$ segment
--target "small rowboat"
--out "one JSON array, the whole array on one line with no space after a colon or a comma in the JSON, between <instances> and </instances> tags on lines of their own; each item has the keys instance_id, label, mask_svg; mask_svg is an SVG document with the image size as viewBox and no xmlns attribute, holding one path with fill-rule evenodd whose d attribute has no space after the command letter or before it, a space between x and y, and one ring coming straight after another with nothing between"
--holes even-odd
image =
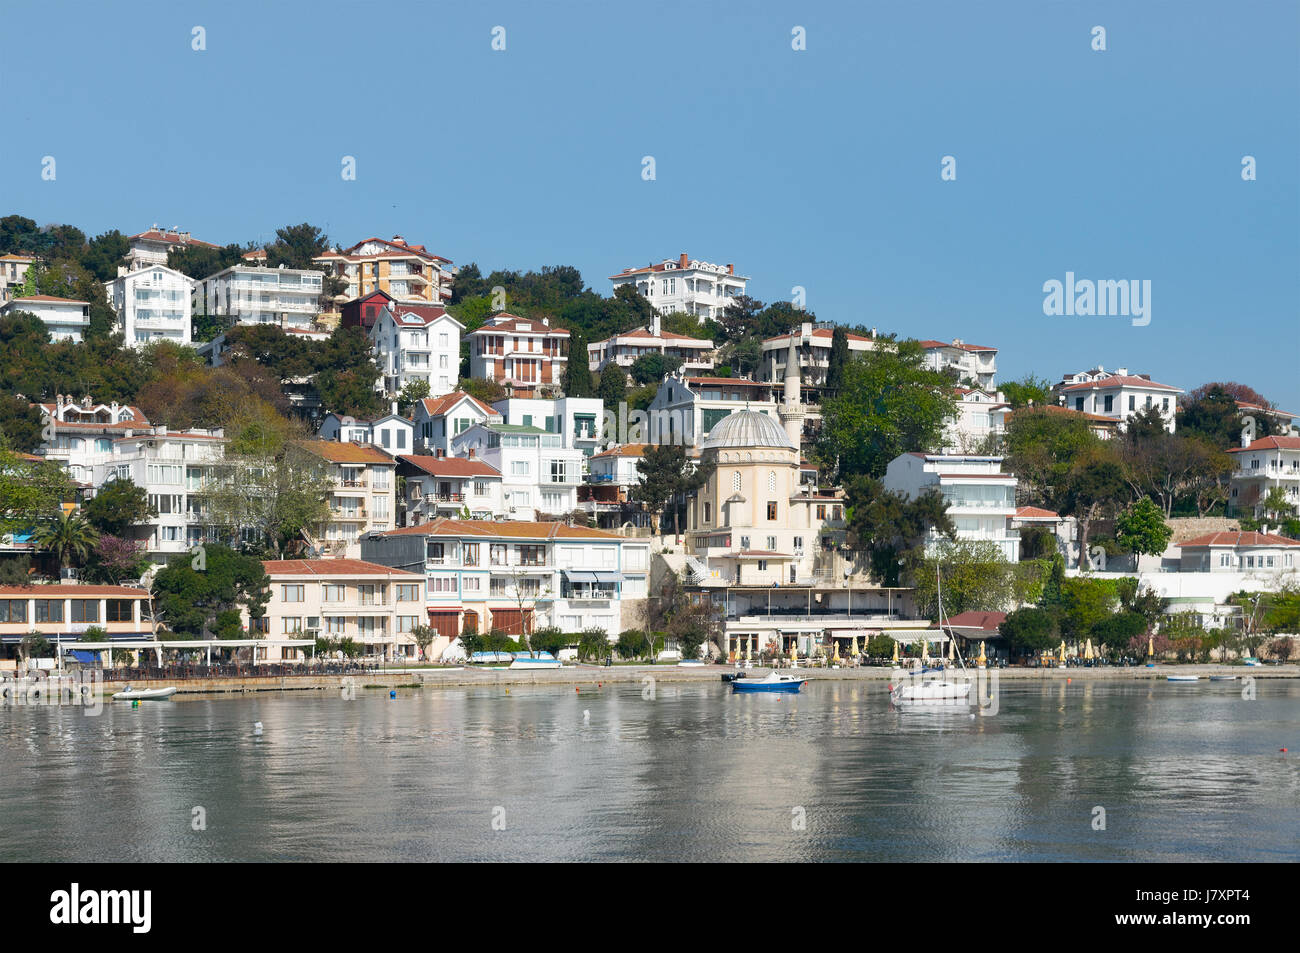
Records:
<instances>
[{"instance_id":1,"label":"small rowboat","mask_svg":"<svg viewBox=\"0 0 1300 953\"><path fill-rule=\"evenodd\" d=\"M177 687L172 687L149 689L132 689L128 686L125 690L113 694L112 699L117 700L166 700L176 693Z\"/></svg>"},{"instance_id":2,"label":"small rowboat","mask_svg":"<svg viewBox=\"0 0 1300 953\"><path fill-rule=\"evenodd\" d=\"M754 692L797 693L806 682L788 674L772 672L762 679L745 678L733 680L731 684L734 693Z\"/></svg>"},{"instance_id":3,"label":"small rowboat","mask_svg":"<svg viewBox=\"0 0 1300 953\"><path fill-rule=\"evenodd\" d=\"M1210 681L1235 681L1238 677L1234 675L1211 675L1209 678Z\"/></svg>"},{"instance_id":4,"label":"small rowboat","mask_svg":"<svg viewBox=\"0 0 1300 953\"><path fill-rule=\"evenodd\" d=\"M560 669L563 664L548 653L541 652L530 656L524 653L516 655L509 666L510 670L529 669Z\"/></svg>"},{"instance_id":5,"label":"small rowboat","mask_svg":"<svg viewBox=\"0 0 1300 953\"><path fill-rule=\"evenodd\" d=\"M1199 681L1199 676L1193 675L1167 675L1167 681L1172 682L1187 683Z\"/></svg>"}]
</instances>

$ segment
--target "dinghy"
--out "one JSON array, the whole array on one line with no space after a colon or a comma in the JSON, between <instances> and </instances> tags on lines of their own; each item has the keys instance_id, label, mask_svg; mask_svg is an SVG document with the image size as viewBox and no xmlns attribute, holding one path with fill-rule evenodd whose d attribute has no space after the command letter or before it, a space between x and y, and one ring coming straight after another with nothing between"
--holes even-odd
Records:
<instances>
[{"instance_id":1,"label":"dinghy","mask_svg":"<svg viewBox=\"0 0 1300 953\"><path fill-rule=\"evenodd\" d=\"M169 698L176 693L177 688L173 686L164 688L146 689L131 689L129 685L123 690L112 695L112 699L117 700L163 700Z\"/></svg>"},{"instance_id":2,"label":"dinghy","mask_svg":"<svg viewBox=\"0 0 1300 953\"><path fill-rule=\"evenodd\" d=\"M1167 675L1167 682L1189 683L1199 681L1199 676L1193 675Z\"/></svg>"}]
</instances>

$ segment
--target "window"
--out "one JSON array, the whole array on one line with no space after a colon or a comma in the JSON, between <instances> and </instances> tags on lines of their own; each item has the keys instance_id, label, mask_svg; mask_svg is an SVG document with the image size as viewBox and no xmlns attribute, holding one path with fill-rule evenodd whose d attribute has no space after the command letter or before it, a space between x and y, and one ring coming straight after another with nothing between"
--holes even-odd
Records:
<instances>
[{"instance_id":1,"label":"window","mask_svg":"<svg viewBox=\"0 0 1300 953\"><path fill-rule=\"evenodd\" d=\"M803 555L803 536L795 536L793 539L793 547L795 555Z\"/></svg>"},{"instance_id":2,"label":"window","mask_svg":"<svg viewBox=\"0 0 1300 953\"><path fill-rule=\"evenodd\" d=\"M286 603L300 603L304 601L305 597L305 586L301 584L287 584L282 586L282 601Z\"/></svg>"},{"instance_id":3,"label":"window","mask_svg":"<svg viewBox=\"0 0 1300 953\"><path fill-rule=\"evenodd\" d=\"M413 631L417 627L418 621L418 617L414 616L399 616L397 619L397 632L405 633Z\"/></svg>"},{"instance_id":4,"label":"window","mask_svg":"<svg viewBox=\"0 0 1300 953\"><path fill-rule=\"evenodd\" d=\"M106 609L105 622L134 622L133 613L134 600L127 600L111 599L106 601Z\"/></svg>"},{"instance_id":5,"label":"window","mask_svg":"<svg viewBox=\"0 0 1300 953\"><path fill-rule=\"evenodd\" d=\"M528 566L540 566L544 565L545 559L545 546L541 545L521 545L517 547L518 557L518 564Z\"/></svg>"},{"instance_id":6,"label":"window","mask_svg":"<svg viewBox=\"0 0 1300 953\"><path fill-rule=\"evenodd\" d=\"M475 542L465 542L462 547L463 559L463 565L468 566L475 566L479 565L479 543Z\"/></svg>"},{"instance_id":7,"label":"window","mask_svg":"<svg viewBox=\"0 0 1300 953\"><path fill-rule=\"evenodd\" d=\"M511 474L514 476L529 476L529 461L512 461L511 466Z\"/></svg>"},{"instance_id":8,"label":"window","mask_svg":"<svg viewBox=\"0 0 1300 953\"><path fill-rule=\"evenodd\" d=\"M323 601L328 603L333 602L344 602L346 587L341 584L327 584L323 586Z\"/></svg>"},{"instance_id":9,"label":"window","mask_svg":"<svg viewBox=\"0 0 1300 953\"><path fill-rule=\"evenodd\" d=\"M775 493L777 485L777 476L775 471L769 471L768 480L768 493Z\"/></svg>"},{"instance_id":10,"label":"window","mask_svg":"<svg viewBox=\"0 0 1300 953\"><path fill-rule=\"evenodd\" d=\"M473 492L475 496L483 497L488 495L488 485L486 481L482 480L475 480L473 484Z\"/></svg>"},{"instance_id":11,"label":"window","mask_svg":"<svg viewBox=\"0 0 1300 953\"><path fill-rule=\"evenodd\" d=\"M818 504L816 507L816 518L819 520L826 520L827 507L823 504Z\"/></svg>"},{"instance_id":12,"label":"window","mask_svg":"<svg viewBox=\"0 0 1300 953\"><path fill-rule=\"evenodd\" d=\"M0 600L0 623L25 623L27 619L27 600Z\"/></svg>"},{"instance_id":13,"label":"window","mask_svg":"<svg viewBox=\"0 0 1300 953\"><path fill-rule=\"evenodd\" d=\"M711 504L707 501L703 503L703 523L708 524L711 520Z\"/></svg>"},{"instance_id":14,"label":"window","mask_svg":"<svg viewBox=\"0 0 1300 953\"><path fill-rule=\"evenodd\" d=\"M733 492L740 492L742 485L742 479L740 471L735 471L732 475L732 486Z\"/></svg>"},{"instance_id":15,"label":"window","mask_svg":"<svg viewBox=\"0 0 1300 953\"><path fill-rule=\"evenodd\" d=\"M302 621L301 617L286 617L282 618L282 634L289 634L297 633L302 631Z\"/></svg>"},{"instance_id":16,"label":"window","mask_svg":"<svg viewBox=\"0 0 1300 953\"><path fill-rule=\"evenodd\" d=\"M98 600L89 600L71 599L70 603L71 607L71 622L99 622L99 605Z\"/></svg>"},{"instance_id":17,"label":"window","mask_svg":"<svg viewBox=\"0 0 1300 953\"><path fill-rule=\"evenodd\" d=\"M759 571L766 571L767 567L767 560L758 560L757 566Z\"/></svg>"},{"instance_id":18,"label":"window","mask_svg":"<svg viewBox=\"0 0 1300 953\"><path fill-rule=\"evenodd\" d=\"M742 550L748 550L750 547L750 536L740 536L740 546Z\"/></svg>"},{"instance_id":19,"label":"window","mask_svg":"<svg viewBox=\"0 0 1300 953\"><path fill-rule=\"evenodd\" d=\"M777 537L773 536L768 536L766 539L766 546L769 551L775 551L777 547Z\"/></svg>"},{"instance_id":20,"label":"window","mask_svg":"<svg viewBox=\"0 0 1300 953\"><path fill-rule=\"evenodd\" d=\"M346 623L346 617L325 617L325 629L328 634L339 635L345 633Z\"/></svg>"},{"instance_id":21,"label":"window","mask_svg":"<svg viewBox=\"0 0 1300 953\"><path fill-rule=\"evenodd\" d=\"M480 578L477 576L465 576L462 581L462 592L479 592L481 588L480 583Z\"/></svg>"},{"instance_id":22,"label":"window","mask_svg":"<svg viewBox=\"0 0 1300 953\"><path fill-rule=\"evenodd\" d=\"M767 518L769 521L773 521L777 519L777 502L767 502Z\"/></svg>"},{"instance_id":23,"label":"window","mask_svg":"<svg viewBox=\"0 0 1300 953\"><path fill-rule=\"evenodd\" d=\"M507 565L507 546L504 544L490 544L490 564L493 566L503 566Z\"/></svg>"},{"instance_id":24,"label":"window","mask_svg":"<svg viewBox=\"0 0 1300 953\"><path fill-rule=\"evenodd\" d=\"M64 605L63 600L35 600L35 622L39 623L46 622L62 622L64 615Z\"/></svg>"},{"instance_id":25,"label":"window","mask_svg":"<svg viewBox=\"0 0 1300 953\"><path fill-rule=\"evenodd\" d=\"M400 602L403 601L417 601L419 597L419 584L396 584L396 600Z\"/></svg>"},{"instance_id":26,"label":"window","mask_svg":"<svg viewBox=\"0 0 1300 953\"><path fill-rule=\"evenodd\" d=\"M1113 405L1114 395L1106 395L1104 398L1104 411L1108 413L1113 412Z\"/></svg>"},{"instance_id":27,"label":"window","mask_svg":"<svg viewBox=\"0 0 1300 953\"><path fill-rule=\"evenodd\" d=\"M1130 395L1128 401L1128 410L1131 412L1135 411L1136 407L1136 399L1135 395Z\"/></svg>"}]
</instances>

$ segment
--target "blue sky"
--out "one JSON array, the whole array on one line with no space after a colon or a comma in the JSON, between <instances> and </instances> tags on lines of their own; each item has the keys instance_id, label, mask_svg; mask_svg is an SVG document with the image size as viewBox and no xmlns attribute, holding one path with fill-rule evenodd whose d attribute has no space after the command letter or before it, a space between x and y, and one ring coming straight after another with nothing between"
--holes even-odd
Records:
<instances>
[{"instance_id":1,"label":"blue sky","mask_svg":"<svg viewBox=\"0 0 1300 953\"><path fill-rule=\"evenodd\" d=\"M1289 410L1300 409L1300 4L1286 0L1232 3L936 2L773 3L667 2L379 3L70 3L5 0L0 82L8 105L0 169L0 211L99 231L176 224L211 242L269 240L279 225L310 220L344 243L399 233L457 262L521 269L572 263L601 294L616 270L680 254L736 265L760 300L787 299L798 284L818 318L1000 347L999 379L1118 365L1188 389L1213 378L1246 381ZM1151 324L1139 328L1123 317L1044 317L1042 283L1070 271L1080 278L1151 280ZM940 181L942 156L956 157L957 180ZM1257 158L1257 181L1241 180L1244 155ZM342 156L356 156L356 181L341 179ZM1106 27L1106 52L1091 50L1093 26ZM806 28L807 50L791 50L792 27ZM55 182L39 177L45 155L57 159ZM193 26L205 27L207 50L191 50ZM506 50L492 51L492 27L505 26ZM656 180L641 179L644 155L656 158Z\"/></svg>"}]
</instances>

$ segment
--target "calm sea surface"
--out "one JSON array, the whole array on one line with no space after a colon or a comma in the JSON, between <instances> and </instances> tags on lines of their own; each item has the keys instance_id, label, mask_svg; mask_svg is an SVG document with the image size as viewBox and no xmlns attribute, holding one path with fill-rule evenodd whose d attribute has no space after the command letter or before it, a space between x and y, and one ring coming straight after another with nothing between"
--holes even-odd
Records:
<instances>
[{"instance_id":1,"label":"calm sea surface","mask_svg":"<svg viewBox=\"0 0 1300 953\"><path fill-rule=\"evenodd\" d=\"M882 684L812 682L799 697L733 695L723 683L660 683L654 700L643 700L640 685L607 686L601 691L541 687L399 690L396 701L373 689L350 701L333 692L201 697L131 706L112 702L95 718L76 708L0 707L0 861L328 861L525 860L1197 861L1300 860L1300 682L1259 680L1257 700L1243 701L1239 683L1002 683L996 714L894 712ZM206 831L191 830L195 807L206 812ZM1098 808L1104 809L1105 830L1093 830Z\"/></svg>"}]
</instances>

